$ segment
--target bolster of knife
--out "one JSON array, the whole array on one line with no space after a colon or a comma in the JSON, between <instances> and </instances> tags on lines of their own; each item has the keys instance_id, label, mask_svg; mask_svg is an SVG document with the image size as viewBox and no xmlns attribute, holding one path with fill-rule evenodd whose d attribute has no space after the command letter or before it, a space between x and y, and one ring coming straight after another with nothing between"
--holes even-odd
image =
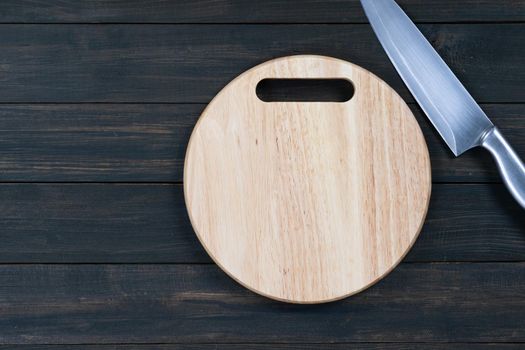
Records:
<instances>
[{"instance_id":1,"label":"bolster of knife","mask_svg":"<svg viewBox=\"0 0 525 350\"><path fill-rule=\"evenodd\" d=\"M501 133L495 126L487 132L482 141L482 146L490 151L497 162L500 173L506 185L513 196L524 209L525 207L525 167L522 161Z\"/></svg>"}]
</instances>

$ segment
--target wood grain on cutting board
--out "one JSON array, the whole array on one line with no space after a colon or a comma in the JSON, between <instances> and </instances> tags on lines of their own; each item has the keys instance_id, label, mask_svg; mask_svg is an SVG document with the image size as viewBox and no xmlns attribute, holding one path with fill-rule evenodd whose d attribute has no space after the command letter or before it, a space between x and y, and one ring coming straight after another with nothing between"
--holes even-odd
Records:
<instances>
[{"instance_id":1,"label":"wood grain on cutting board","mask_svg":"<svg viewBox=\"0 0 525 350\"><path fill-rule=\"evenodd\" d=\"M199 238L210 255L229 275L248 288L274 299L299 303L314 303L335 300L355 293L375 283L395 266L409 250L417 237L425 217L430 195L431 181L428 151L419 126L405 102L386 84L368 71L347 62L327 57L304 55L272 60L256 67L241 75L220 92L203 113L194 130L187 151L184 178L185 196L191 222ZM255 88L264 78L341 78L350 80L356 89L353 98L346 103L324 102L263 102L256 97Z\"/></svg>"}]
</instances>

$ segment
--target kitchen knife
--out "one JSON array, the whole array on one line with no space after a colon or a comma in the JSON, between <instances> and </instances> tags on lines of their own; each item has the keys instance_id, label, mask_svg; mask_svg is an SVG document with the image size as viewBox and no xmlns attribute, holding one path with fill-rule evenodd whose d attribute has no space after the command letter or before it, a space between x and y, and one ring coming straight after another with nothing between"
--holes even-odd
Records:
<instances>
[{"instance_id":1,"label":"kitchen knife","mask_svg":"<svg viewBox=\"0 0 525 350\"><path fill-rule=\"evenodd\" d=\"M525 209L525 166L509 144L446 64L409 18L394 0L360 0L375 33L396 69L423 110L456 157L472 148L480 146L490 151L495 159L505 184L521 206Z\"/></svg>"}]
</instances>

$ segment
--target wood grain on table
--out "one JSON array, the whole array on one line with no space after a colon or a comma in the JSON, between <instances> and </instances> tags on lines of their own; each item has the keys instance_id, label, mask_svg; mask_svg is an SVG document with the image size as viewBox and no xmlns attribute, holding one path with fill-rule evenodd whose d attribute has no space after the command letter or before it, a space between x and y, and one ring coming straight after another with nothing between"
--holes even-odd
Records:
<instances>
[{"instance_id":1,"label":"wood grain on table","mask_svg":"<svg viewBox=\"0 0 525 350\"><path fill-rule=\"evenodd\" d=\"M0 343L0 349L274 349L516 349L525 347L525 216L504 188L488 155L474 150L455 160L407 92L370 29L356 0L259 1L203 0L189 2L161 0L143 1L8 0L0 2ZM418 241L406 259L392 274L366 292L336 303L320 306L291 306L267 300L239 287L210 262L189 225L182 194L182 164L189 135L199 114L219 89L244 70L274 57L301 53L330 55L357 63L387 81L409 102L425 135L430 152L434 183L428 218ZM525 0L399 0L402 5L521 155L525 156L525 89Z\"/></svg>"}]
</instances>

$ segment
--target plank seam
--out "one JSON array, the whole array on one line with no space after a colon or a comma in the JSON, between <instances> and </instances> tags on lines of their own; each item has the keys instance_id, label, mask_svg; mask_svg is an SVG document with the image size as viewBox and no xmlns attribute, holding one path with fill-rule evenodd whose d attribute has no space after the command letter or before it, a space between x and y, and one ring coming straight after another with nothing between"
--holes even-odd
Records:
<instances>
[{"instance_id":1,"label":"plank seam","mask_svg":"<svg viewBox=\"0 0 525 350\"><path fill-rule=\"evenodd\" d=\"M160 25L166 26L193 25L198 25L202 26L209 25L245 25L249 26L262 25L273 25L277 26L282 25L369 25L369 23L364 21L332 22L288 22L284 21L268 22L184 22L9 22L0 22L0 26L3 25L88 25L92 26L97 25L149 25L153 26ZM428 25L452 25L456 24L461 25L469 24L480 25L493 25L495 24L502 25L525 24L525 20L496 21L470 20L461 20L457 21L414 21L415 24Z\"/></svg>"}]
</instances>

